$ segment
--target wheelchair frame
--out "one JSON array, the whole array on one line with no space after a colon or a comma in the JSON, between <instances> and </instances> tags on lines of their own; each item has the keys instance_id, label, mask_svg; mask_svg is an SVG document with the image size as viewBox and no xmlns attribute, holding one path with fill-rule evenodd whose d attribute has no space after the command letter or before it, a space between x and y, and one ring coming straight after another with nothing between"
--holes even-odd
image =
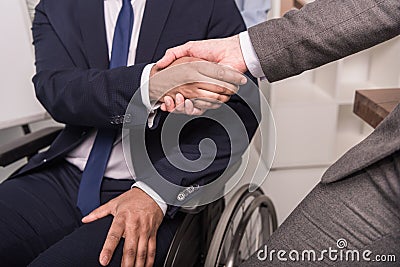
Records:
<instances>
[{"instance_id":1,"label":"wheelchair frame","mask_svg":"<svg viewBox=\"0 0 400 267\"><path fill-rule=\"evenodd\" d=\"M238 266L242 260L237 256L239 247L246 227L253 213L260 208L264 208L267 213L261 214L262 222L262 231L265 241L277 227L277 219L275 209L271 200L259 189L252 192L248 192L248 185L244 185L236 192L228 203L222 198L209 204L189 209L181 208L179 212L184 213L184 218L174 237L163 267L199 267L203 266L208 267L215 267L222 266L231 267ZM28 158L36 154L40 150L50 145L63 128L61 127L49 127L33 133L24 129L25 135L8 144L4 145L0 147L0 166L5 167L23 158ZM227 237L227 228L235 218L242 204L246 202L249 198L253 198L245 210L232 240L228 255L225 255L225 259L221 263L222 251L222 247ZM235 164L232 170L228 171L228 176L234 172L239 164Z\"/></svg>"}]
</instances>

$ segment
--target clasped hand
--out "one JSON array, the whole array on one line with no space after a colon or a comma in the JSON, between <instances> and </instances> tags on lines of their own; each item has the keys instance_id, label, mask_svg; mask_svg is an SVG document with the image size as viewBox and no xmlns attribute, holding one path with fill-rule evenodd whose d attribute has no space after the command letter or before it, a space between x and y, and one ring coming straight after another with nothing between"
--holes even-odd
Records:
<instances>
[{"instance_id":1,"label":"clasped hand","mask_svg":"<svg viewBox=\"0 0 400 267\"><path fill-rule=\"evenodd\" d=\"M231 68L191 57L183 57L176 60L166 68L162 70L155 65L151 71L149 85L149 93L151 101L161 103L161 109L165 111L183 113L190 115L200 115L209 109L215 109L220 107L222 103L229 101L230 97L238 91L238 86L244 84L248 81L245 76L239 72Z\"/></svg>"}]
</instances>

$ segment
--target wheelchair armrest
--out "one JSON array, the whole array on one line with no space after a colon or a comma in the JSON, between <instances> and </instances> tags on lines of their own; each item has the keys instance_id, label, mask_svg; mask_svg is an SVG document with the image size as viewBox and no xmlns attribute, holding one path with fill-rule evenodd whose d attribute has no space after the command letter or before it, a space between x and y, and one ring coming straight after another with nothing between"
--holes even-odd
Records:
<instances>
[{"instance_id":1,"label":"wheelchair armrest","mask_svg":"<svg viewBox=\"0 0 400 267\"><path fill-rule=\"evenodd\" d=\"M226 182L237 172L240 167L242 163L242 159L240 158L236 163L229 167L228 168L221 177L220 176L213 187L214 189L216 188L217 190L213 192L211 191L207 192L210 194L214 194L216 196L221 193L221 190L224 190ZM205 199L196 199L195 201L190 203L192 205L185 207L180 207L179 210L180 211L184 213L191 214L197 214L203 211L208 205L209 204L199 204Z\"/></svg>"},{"instance_id":2,"label":"wheelchair armrest","mask_svg":"<svg viewBox=\"0 0 400 267\"><path fill-rule=\"evenodd\" d=\"M64 128L60 127L48 127L40 130L23 136L7 144L0 146L0 166L5 167L16 161L17 161L25 157L33 156L35 154L40 150L50 145L61 131Z\"/></svg>"}]
</instances>

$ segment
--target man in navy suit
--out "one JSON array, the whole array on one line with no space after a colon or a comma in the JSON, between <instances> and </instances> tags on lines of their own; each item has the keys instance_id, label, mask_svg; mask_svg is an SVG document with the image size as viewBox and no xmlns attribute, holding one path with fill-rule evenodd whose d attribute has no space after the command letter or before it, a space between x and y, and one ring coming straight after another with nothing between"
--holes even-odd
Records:
<instances>
[{"instance_id":1,"label":"man in navy suit","mask_svg":"<svg viewBox=\"0 0 400 267\"><path fill-rule=\"evenodd\" d=\"M164 151L160 144L162 126L168 114L154 108L154 102L164 95L150 86L143 86L148 78L160 71L152 64L162 57L168 48L193 40L226 37L246 29L233 0L61 0L42 0L36 8L33 30L36 59L36 74L33 79L38 99L55 120L67 125L48 150L35 156L17 174L0 185L0 266L99 266L161 266L173 237L182 217L177 208L164 203L162 190L134 180L142 175L140 170L130 174L122 153L121 136L122 123L129 121L133 124L146 124L146 144L151 162L164 179L181 186L203 185L217 178L229 164L231 143L239 143L242 153L258 126L256 116L248 105L239 97L230 95L223 87L197 83L175 88L172 95L181 94L186 98L208 95L214 90L226 93L224 101L230 98L227 104L237 113L245 126L248 138L232 140L218 123L200 117L186 124L179 137L179 147L172 147L170 151ZM195 160L200 156L199 143L206 138L211 138L217 146L215 160L207 167L197 172L190 172L177 168L168 161L165 155L179 149L189 160ZM139 89L141 101L130 117L124 115L130 100ZM87 185L93 183L91 175L101 169L99 161L104 161L98 193ZM85 207L87 198L94 193L100 196L100 207ZM214 66L214 75L220 75L222 67ZM232 74L232 83L242 83L238 77ZM253 99L259 100L255 89L251 94ZM121 50L126 51L126 58L121 61ZM178 120L187 115L171 114ZM145 113L150 112L149 119L142 120ZM230 71L224 68L222 74L227 75ZM122 33L129 28L128 37ZM129 27L120 22L129 21Z\"/></svg>"}]
</instances>

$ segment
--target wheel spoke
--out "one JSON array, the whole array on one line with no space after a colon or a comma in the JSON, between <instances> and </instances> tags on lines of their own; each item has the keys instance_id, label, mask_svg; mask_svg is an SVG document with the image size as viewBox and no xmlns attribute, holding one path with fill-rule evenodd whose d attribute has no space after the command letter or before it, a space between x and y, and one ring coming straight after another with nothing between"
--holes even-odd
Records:
<instances>
[{"instance_id":1,"label":"wheel spoke","mask_svg":"<svg viewBox=\"0 0 400 267\"><path fill-rule=\"evenodd\" d=\"M276 224L276 215L271 201L267 197L263 195L261 190L257 190L252 192L248 192L248 188L243 187L239 189L237 194L232 197L231 202L227 205L223 215L217 228L216 234L219 238L214 238L208 251L213 256L207 255L206 263L210 266L238 266L242 262L246 260L266 241ZM217 254L211 252L217 250Z\"/></svg>"}]
</instances>

